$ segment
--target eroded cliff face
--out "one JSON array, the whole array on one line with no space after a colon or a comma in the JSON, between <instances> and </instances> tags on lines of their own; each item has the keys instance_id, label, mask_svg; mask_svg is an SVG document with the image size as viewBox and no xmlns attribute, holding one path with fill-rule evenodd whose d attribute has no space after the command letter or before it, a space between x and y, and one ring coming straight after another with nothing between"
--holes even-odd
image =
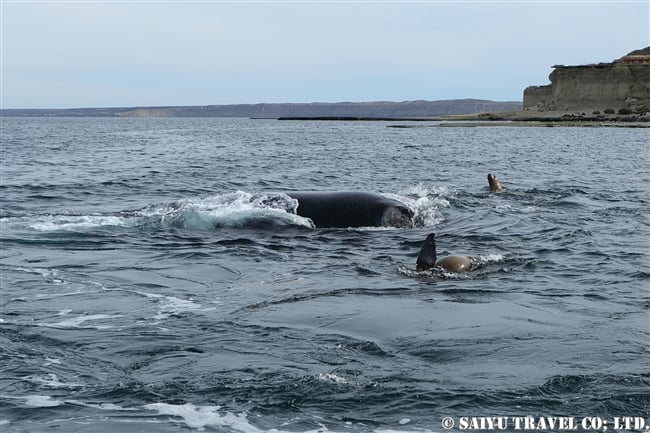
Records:
<instances>
[{"instance_id":1,"label":"eroded cliff face","mask_svg":"<svg viewBox=\"0 0 650 433\"><path fill-rule=\"evenodd\" d=\"M637 113L645 113L650 111L650 47L631 53L611 63L575 66L555 66L549 77L551 84L544 86L532 86L524 89L523 108L529 111L563 111L592 113L596 112Z\"/></svg>"}]
</instances>

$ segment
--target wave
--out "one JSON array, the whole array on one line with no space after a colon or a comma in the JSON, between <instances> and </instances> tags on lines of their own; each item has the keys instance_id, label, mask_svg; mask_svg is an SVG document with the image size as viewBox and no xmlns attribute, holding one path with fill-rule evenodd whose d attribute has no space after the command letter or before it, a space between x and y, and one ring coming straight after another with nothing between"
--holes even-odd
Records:
<instances>
[{"instance_id":1,"label":"wave","mask_svg":"<svg viewBox=\"0 0 650 433\"><path fill-rule=\"evenodd\" d=\"M310 228L314 227L313 223L307 218L302 217L296 214L298 201L282 193L274 194L254 194L242 191L201 198L184 199L170 203L151 205L133 213L141 227L165 228L178 228L196 230L207 230L223 227L237 228L250 227L300 226Z\"/></svg>"},{"instance_id":2,"label":"wave","mask_svg":"<svg viewBox=\"0 0 650 433\"><path fill-rule=\"evenodd\" d=\"M444 221L445 217L442 210L451 207L449 198L455 194L448 186L437 186L427 187L420 183L402 191L398 194L384 194L388 197L403 202L414 211L414 227L429 227L437 225Z\"/></svg>"},{"instance_id":3,"label":"wave","mask_svg":"<svg viewBox=\"0 0 650 433\"><path fill-rule=\"evenodd\" d=\"M33 409L54 408L75 409L77 412L76 423L83 424L91 422L95 416L112 417L119 418L121 424L126 422L184 426L197 431L215 430L229 432L261 433L268 430L258 427L256 417L246 412L234 412L218 405L200 405L191 403L175 404L158 402L132 407L128 407L110 403L90 403L76 399L61 399L46 395L28 395L24 396L2 396L8 399L21 402L22 411ZM433 432L428 429L416 428L409 430L407 425L412 421L407 418L401 418L397 422L403 429L367 428L365 425L355 426L349 422L338 428L326 425L327 421L316 417L310 420L299 417L282 422L278 427L270 430L279 433L298 431L306 433L331 433L357 431L406 433L413 432ZM6 420L0 420L0 426L11 428L14 423L16 427L21 424Z\"/></svg>"},{"instance_id":4,"label":"wave","mask_svg":"<svg viewBox=\"0 0 650 433\"><path fill-rule=\"evenodd\" d=\"M288 226L314 227L312 221L295 214L298 202L285 194L253 194L241 191L206 197L188 198L166 203L152 204L140 209L121 211L116 213L79 215L55 214L4 217L0 219L3 228L16 231L49 232L67 232L86 233L99 231L134 230L164 230L169 229L210 230L222 227L265 227Z\"/></svg>"},{"instance_id":5,"label":"wave","mask_svg":"<svg viewBox=\"0 0 650 433\"><path fill-rule=\"evenodd\" d=\"M314 224L310 219L297 214L298 201L283 193L251 193L241 191L210 196L186 198L171 202L152 204L139 209L114 212L82 215L60 214L47 214L22 216L6 215L0 218L1 227L10 231L94 233L98 231L106 232L126 230L162 230L173 229L196 230L213 230L219 228L266 228L291 226L295 227L314 228ZM420 185L400 194L384 194L386 197L400 201L410 207L414 212L414 226L425 227L436 225L445 220L441 210L450 206L444 195L449 194L449 190L428 190Z\"/></svg>"}]
</instances>

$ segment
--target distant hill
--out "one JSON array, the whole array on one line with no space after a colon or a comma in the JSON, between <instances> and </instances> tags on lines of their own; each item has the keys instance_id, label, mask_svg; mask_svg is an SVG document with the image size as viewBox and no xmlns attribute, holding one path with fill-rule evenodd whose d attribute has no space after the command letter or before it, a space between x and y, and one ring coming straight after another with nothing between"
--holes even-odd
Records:
<instances>
[{"instance_id":1,"label":"distant hill","mask_svg":"<svg viewBox=\"0 0 650 433\"><path fill-rule=\"evenodd\" d=\"M512 111L522 110L522 103L517 101L503 102L473 99L456 100L388 102L389 101L373 102L303 103L273 103L191 106L145 107L50 109L0 109L0 116L93 117L237 117L260 118L303 117L350 117L373 118L422 118L446 115Z\"/></svg>"}]
</instances>

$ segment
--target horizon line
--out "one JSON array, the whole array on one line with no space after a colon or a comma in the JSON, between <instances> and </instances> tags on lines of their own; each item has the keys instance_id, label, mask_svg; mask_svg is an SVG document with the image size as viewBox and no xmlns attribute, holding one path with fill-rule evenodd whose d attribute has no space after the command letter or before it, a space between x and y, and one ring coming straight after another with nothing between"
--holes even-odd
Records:
<instances>
[{"instance_id":1,"label":"horizon line","mask_svg":"<svg viewBox=\"0 0 650 433\"><path fill-rule=\"evenodd\" d=\"M483 102L506 103L523 103L523 100L498 100L475 98L452 98L450 99L420 99L396 101L392 100L343 101L328 102L322 101L300 102L261 102L202 104L178 105L129 105L95 106L57 107L0 107L0 111L17 110L72 110L125 109L163 109L197 107L238 106L273 105L312 105L321 104L325 105L344 104L379 104L383 103L394 104L398 104L424 102L430 103L456 101L472 101Z\"/></svg>"}]
</instances>

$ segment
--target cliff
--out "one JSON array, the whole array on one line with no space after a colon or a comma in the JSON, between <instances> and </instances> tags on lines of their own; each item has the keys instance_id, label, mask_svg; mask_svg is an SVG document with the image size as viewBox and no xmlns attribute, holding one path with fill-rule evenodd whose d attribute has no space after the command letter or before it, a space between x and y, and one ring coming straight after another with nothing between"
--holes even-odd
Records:
<instances>
[{"instance_id":1,"label":"cliff","mask_svg":"<svg viewBox=\"0 0 650 433\"><path fill-rule=\"evenodd\" d=\"M603 63L574 66L555 65L549 77L551 84L542 86L532 86L525 89L523 97L523 108L527 111L545 111L584 112L590 114L607 113L630 114L642 114L650 111L650 47L634 51L610 63Z\"/></svg>"}]
</instances>

